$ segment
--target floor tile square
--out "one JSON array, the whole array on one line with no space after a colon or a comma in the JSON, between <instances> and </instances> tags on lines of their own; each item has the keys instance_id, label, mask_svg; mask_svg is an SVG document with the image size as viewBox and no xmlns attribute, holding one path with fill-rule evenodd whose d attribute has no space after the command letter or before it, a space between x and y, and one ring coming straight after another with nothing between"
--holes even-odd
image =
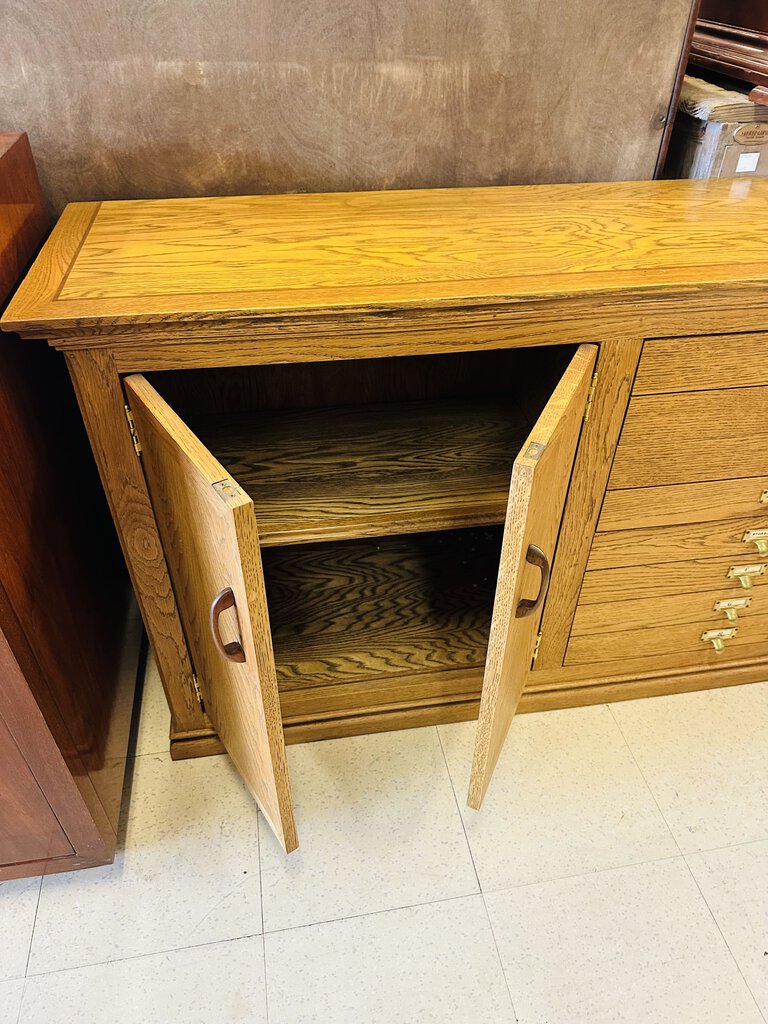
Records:
<instances>
[{"instance_id":1,"label":"floor tile square","mask_svg":"<svg viewBox=\"0 0 768 1024\"><path fill-rule=\"evenodd\" d=\"M477 882L439 741L434 727L314 743L288 748L289 769L297 817L300 849L286 858L261 818L260 824L264 922L267 931L464 895L478 891Z\"/></svg>"},{"instance_id":2,"label":"floor tile square","mask_svg":"<svg viewBox=\"0 0 768 1024\"><path fill-rule=\"evenodd\" d=\"M682 857L488 894L485 898L520 1024L763 1024L761 1016Z\"/></svg>"},{"instance_id":3,"label":"floor tile square","mask_svg":"<svg viewBox=\"0 0 768 1024\"><path fill-rule=\"evenodd\" d=\"M124 843L112 866L44 878L28 973L34 974L261 933L261 915L256 808L228 759L222 756L173 763L167 755L146 755L135 759Z\"/></svg>"},{"instance_id":4,"label":"floor tile square","mask_svg":"<svg viewBox=\"0 0 768 1024\"><path fill-rule=\"evenodd\" d=\"M0 982L0 1020L5 1024L16 1024L20 1011L25 981L21 978L13 980Z\"/></svg>"},{"instance_id":5,"label":"floor tile square","mask_svg":"<svg viewBox=\"0 0 768 1024\"><path fill-rule=\"evenodd\" d=\"M482 889L486 891L676 855L679 851L607 707L603 705L518 716L513 723L480 812L467 808L466 799L476 731L475 722L438 727L441 736Z\"/></svg>"},{"instance_id":6,"label":"floor tile square","mask_svg":"<svg viewBox=\"0 0 768 1024\"><path fill-rule=\"evenodd\" d=\"M150 650L148 657L142 692L135 748L135 755L158 753L169 753L170 714L154 656Z\"/></svg>"},{"instance_id":7,"label":"floor tile square","mask_svg":"<svg viewBox=\"0 0 768 1024\"><path fill-rule=\"evenodd\" d=\"M118 1021L122 1024L266 1024L263 947L261 936L253 939L244 939L57 972L30 978L23 999L20 1024L105 1024L109 1021Z\"/></svg>"},{"instance_id":8,"label":"floor tile square","mask_svg":"<svg viewBox=\"0 0 768 1024\"><path fill-rule=\"evenodd\" d=\"M39 877L34 877L0 882L0 981L17 978L24 976L31 943L40 890L41 881Z\"/></svg>"},{"instance_id":9,"label":"floor tile square","mask_svg":"<svg viewBox=\"0 0 768 1024\"><path fill-rule=\"evenodd\" d=\"M448 1024L513 1024L515 1018L481 896L476 896L265 935L270 1024Z\"/></svg>"},{"instance_id":10,"label":"floor tile square","mask_svg":"<svg viewBox=\"0 0 768 1024\"><path fill-rule=\"evenodd\" d=\"M739 967L764 1015L768 1016L768 842L758 842L718 850L689 855L688 863Z\"/></svg>"},{"instance_id":11,"label":"floor tile square","mask_svg":"<svg viewBox=\"0 0 768 1024\"><path fill-rule=\"evenodd\" d=\"M768 685L763 683L614 704L611 708L682 851L686 853L768 838Z\"/></svg>"}]
</instances>

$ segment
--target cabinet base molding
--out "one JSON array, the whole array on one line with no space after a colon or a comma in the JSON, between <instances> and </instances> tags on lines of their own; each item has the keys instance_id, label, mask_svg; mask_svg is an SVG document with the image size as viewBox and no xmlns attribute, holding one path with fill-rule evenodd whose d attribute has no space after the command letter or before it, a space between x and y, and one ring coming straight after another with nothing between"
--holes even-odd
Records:
<instances>
[{"instance_id":1,"label":"cabinet base molding","mask_svg":"<svg viewBox=\"0 0 768 1024\"><path fill-rule=\"evenodd\" d=\"M617 678L596 682L580 681L568 686L550 683L525 689L518 708L518 714L561 709L761 682L766 681L766 667L764 661L731 666L721 671L690 671L628 680ZM479 708L479 698L417 707L404 708L304 722L283 722L286 745L404 729L477 720ZM173 761L225 753L224 748L216 733L199 731L192 733L172 732L170 749Z\"/></svg>"}]
</instances>

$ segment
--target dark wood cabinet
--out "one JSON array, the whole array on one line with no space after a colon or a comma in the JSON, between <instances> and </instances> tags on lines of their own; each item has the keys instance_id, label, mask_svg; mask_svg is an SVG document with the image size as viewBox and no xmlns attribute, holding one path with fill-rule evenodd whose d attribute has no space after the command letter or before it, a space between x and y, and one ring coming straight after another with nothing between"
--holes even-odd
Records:
<instances>
[{"instance_id":1,"label":"dark wood cabinet","mask_svg":"<svg viewBox=\"0 0 768 1024\"><path fill-rule=\"evenodd\" d=\"M1 334L0 349L0 681L0 879L107 862L114 854L141 634L118 549L63 360L45 346L22 344L14 334ZM4 303L45 237L49 225L27 137L19 134L0 134L0 303Z\"/></svg>"}]
</instances>

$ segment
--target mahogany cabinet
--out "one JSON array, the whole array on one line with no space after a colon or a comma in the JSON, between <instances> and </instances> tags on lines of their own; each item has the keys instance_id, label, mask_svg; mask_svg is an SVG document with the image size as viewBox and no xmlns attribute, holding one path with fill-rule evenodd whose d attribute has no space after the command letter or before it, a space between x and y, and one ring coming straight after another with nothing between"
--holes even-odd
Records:
<instances>
[{"instance_id":1,"label":"mahogany cabinet","mask_svg":"<svg viewBox=\"0 0 768 1024\"><path fill-rule=\"evenodd\" d=\"M142 633L79 415L61 356L44 347L22 344L17 336L3 333L0 337L0 615L0 879L107 863L114 855L133 698ZM26 135L0 133L0 304L6 299L38 249L49 227Z\"/></svg>"},{"instance_id":2,"label":"mahogany cabinet","mask_svg":"<svg viewBox=\"0 0 768 1024\"><path fill-rule=\"evenodd\" d=\"M654 182L71 204L5 316L5 323L29 338L45 336L66 356L171 706L173 757L228 751L287 851L298 845L285 754L287 743L478 717L469 803L478 808L515 713L766 679L768 661L768 239L768 180Z\"/></svg>"}]
</instances>

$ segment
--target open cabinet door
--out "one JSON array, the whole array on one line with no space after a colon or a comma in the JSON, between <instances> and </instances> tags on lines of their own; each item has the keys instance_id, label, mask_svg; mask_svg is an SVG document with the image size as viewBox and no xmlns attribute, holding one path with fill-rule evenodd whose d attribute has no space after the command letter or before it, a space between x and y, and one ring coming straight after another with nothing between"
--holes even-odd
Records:
<instances>
[{"instance_id":1,"label":"open cabinet door","mask_svg":"<svg viewBox=\"0 0 768 1024\"><path fill-rule=\"evenodd\" d=\"M531 665L550 573L550 567L592 378L597 351L596 345L582 345L577 351L530 434L513 467L485 671L467 805L479 809L514 715Z\"/></svg>"},{"instance_id":2,"label":"open cabinet door","mask_svg":"<svg viewBox=\"0 0 768 1024\"><path fill-rule=\"evenodd\" d=\"M251 500L142 375L132 375L124 381L140 444L143 466L183 625L208 714L222 742L286 852L297 847L278 692L256 520ZM222 639L224 630L231 639Z\"/></svg>"}]
</instances>

